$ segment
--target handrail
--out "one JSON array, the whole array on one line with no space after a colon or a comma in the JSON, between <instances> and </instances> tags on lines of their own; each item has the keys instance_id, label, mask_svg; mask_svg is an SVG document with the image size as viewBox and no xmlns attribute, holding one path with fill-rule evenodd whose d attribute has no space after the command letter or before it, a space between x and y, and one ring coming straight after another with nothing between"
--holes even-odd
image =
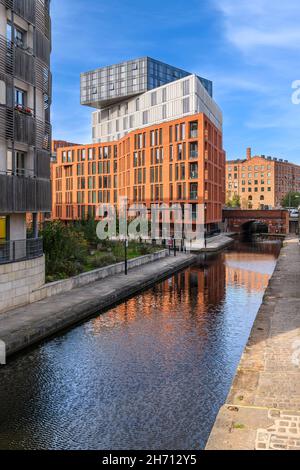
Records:
<instances>
[{"instance_id":1,"label":"handrail","mask_svg":"<svg viewBox=\"0 0 300 470\"><path fill-rule=\"evenodd\" d=\"M42 238L30 239L29 237L28 239L20 240L6 241L0 240L0 265L18 262L39 258L43 255L43 242Z\"/></svg>"}]
</instances>

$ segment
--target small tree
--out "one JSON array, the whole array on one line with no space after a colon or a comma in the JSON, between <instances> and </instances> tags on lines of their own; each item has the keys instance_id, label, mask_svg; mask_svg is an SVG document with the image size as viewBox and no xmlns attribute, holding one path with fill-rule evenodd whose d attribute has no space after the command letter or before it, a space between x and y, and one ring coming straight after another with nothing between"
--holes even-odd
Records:
<instances>
[{"instance_id":1,"label":"small tree","mask_svg":"<svg viewBox=\"0 0 300 470\"><path fill-rule=\"evenodd\" d=\"M228 199L226 203L227 207L232 208L240 208L241 206L241 200L240 196L235 194L231 199Z\"/></svg>"},{"instance_id":2,"label":"small tree","mask_svg":"<svg viewBox=\"0 0 300 470\"><path fill-rule=\"evenodd\" d=\"M286 194L282 201L282 206L285 208L298 208L300 205L300 193L298 192L290 192Z\"/></svg>"}]
</instances>

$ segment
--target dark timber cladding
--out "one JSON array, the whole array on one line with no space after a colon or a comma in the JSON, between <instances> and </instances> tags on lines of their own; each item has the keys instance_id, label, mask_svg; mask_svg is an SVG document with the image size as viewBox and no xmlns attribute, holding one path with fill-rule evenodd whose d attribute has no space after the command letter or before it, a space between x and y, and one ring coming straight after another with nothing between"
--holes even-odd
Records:
<instances>
[{"instance_id":1,"label":"dark timber cladding","mask_svg":"<svg viewBox=\"0 0 300 470\"><path fill-rule=\"evenodd\" d=\"M4 171L0 169L0 213L15 212L47 212L51 210L50 171L51 132L50 117L50 110L52 90L52 79L50 69L51 37L50 0L0 0L0 4L6 7L7 19L12 26L12 39L7 38L0 35L0 81L4 86L6 96L0 102L0 141L5 142L7 151L12 153L12 166ZM34 95L32 110L16 104L14 94L16 80L21 81L32 87ZM33 35L33 47L26 47L15 39L14 32L14 21L17 16L25 21ZM20 171L17 165L16 156L16 150L20 145L33 155L33 169ZM38 113L37 100L42 98L43 113Z\"/></svg>"}]
</instances>

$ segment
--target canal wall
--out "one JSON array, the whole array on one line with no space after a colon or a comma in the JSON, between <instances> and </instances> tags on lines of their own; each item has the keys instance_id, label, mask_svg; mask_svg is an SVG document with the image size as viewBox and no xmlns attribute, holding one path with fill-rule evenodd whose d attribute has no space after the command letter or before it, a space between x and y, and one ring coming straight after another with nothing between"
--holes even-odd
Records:
<instances>
[{"instance_id":1,"label":"canal wall","mask_svg":"<svg viewBox=\"0 0 300 470\"><path fill-rule=\"evenodd\" d=\"M225 405L220 410L206 447L207 450L300 450L300 288L300 247L297 239L290 238L285 243L278 260L275 270L265 294L260 310L254 323L250 337L242 357Z\"/></svg>"},{"instance_id":2,"label":"canal wall","mask_svg":"<svg viewBox=\"0 0 300 470\"><path fill-rule=\"evenodd\" d=\"M44 285L45 281L45 255L39 258L0 265L0 315L7 310L30 303L31 296L34 291Z\"/></svg>"},{"instance_id":3,"label":"canal wall","mask_svg":"<svg viewBox=\"0 0 300 470\"><path fill-rule=\"evenodd\" d=\"M75 288L67 292L61 293L0 315L0 340L5 343L7 357L21 350L53 335L94 315L99 314L104 310L150 287L156 283L187 267L197 260L195 255L178 253L177 256L166 256L155 261L132 268L125 277L124 273L117 273L87 285Z\"/></svg>"},{"instance_id":4,"label":"canal wall","mask_svg":"<svg viewBox=\"0 0 300 470\"><path fill-rule=\"evenodd\" d=\"M125 262L121 262L94 270L63 280L45 284L32 292L29 299L29 303L33 303L40 300L72 290L76 288L84 286L113 275L124 273L125 269ZM145 264L159 260L166 257L168 254L168 250L163 250L143 256L128 260L128 270L145 265Z\"/></svg>"}]
</instances>

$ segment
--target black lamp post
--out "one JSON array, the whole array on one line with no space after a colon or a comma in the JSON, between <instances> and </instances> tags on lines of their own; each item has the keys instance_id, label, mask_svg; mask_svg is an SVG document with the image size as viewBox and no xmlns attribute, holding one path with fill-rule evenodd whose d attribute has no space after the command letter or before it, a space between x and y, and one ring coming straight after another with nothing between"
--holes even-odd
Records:
<instances>
[{"instance_id":1,"label":"black lamp post","mask_svg":"<svg viewBox=\"0 0 300 470\"><path fill-rule=\"evenodd\" d=\"M126 237L124 240L125 259L125 275L128 275L128 259L127 252L128 244L128 240Z\"/></svg>"}]
</instances>

